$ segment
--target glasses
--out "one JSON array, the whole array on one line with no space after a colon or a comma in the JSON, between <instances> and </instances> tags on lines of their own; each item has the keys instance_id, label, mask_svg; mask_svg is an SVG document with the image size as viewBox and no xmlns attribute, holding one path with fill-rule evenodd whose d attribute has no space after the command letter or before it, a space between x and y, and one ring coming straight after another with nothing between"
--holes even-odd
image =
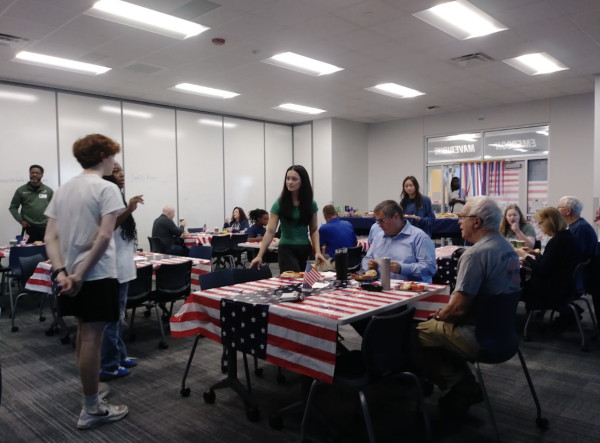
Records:
<instances>
[{"instance_id":1,"label":"glasses","mask_svg":"<svg viewBox=\"0 0 600 443\"><path fill-rule=\"evenodd\" d=\"M570 207L564 206L557 206L557 209L566 209Z\"/></svg>"},{"instance_id":2,"label":"glasses","mask_svg":"<svg viewBox=\"0 0 600 443\"><path fill-rule=\"evenodd\" d=\"M375 224L376 223L380 225L387 221L390 218L388 217L385 218L380 220L375 220Z\"/></svg>"},{"instance_id":3,"label":"glasses","mask_svg":"<svg viewBox=\"0 0 600 443\"><path fill-rule=\"evenodd\" d=\"M474 215L458 215L459 220L461 220L461 221L465 219L466 218L475 218L478 216Z\"/></svg>"}]
</instances>

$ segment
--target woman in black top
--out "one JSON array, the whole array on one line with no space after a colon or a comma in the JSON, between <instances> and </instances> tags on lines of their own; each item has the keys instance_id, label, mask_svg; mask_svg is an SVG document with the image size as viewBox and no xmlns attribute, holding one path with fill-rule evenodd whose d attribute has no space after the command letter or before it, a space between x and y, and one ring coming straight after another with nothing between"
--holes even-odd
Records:
<instances>
[{"instance_id":1,"label":"woman in black top","mask_svg":"<svg viewBox=\"0 0 600 443\"><path fill-rule=\"evenodd\" d=\"M559 308L572 294L572 277L575 269L582 259L581 249L571 232L567 228L567 223L555 207L547 207L536 213L535 217L542 231L552 238L548 241L543 255L528 248L517 249L518 254L532 269L531 279L525 284L522 299L526 302L526 310L542 310ZM529 255L534 254L535 259Z\"/></svg>"},{"instance_id":2,"label":"woman in black top","mask_svg":"<svg viewBox=\"0 0 600 443\"><path fill-rule=\"evenodd\" d=\"M238 233L238 232L245 233L249 226L249 222L247 217L243 209L239 207L235 207L232 213L232 217L226 219L223 228L229 232Z\"/></svg>"}]
</instances>

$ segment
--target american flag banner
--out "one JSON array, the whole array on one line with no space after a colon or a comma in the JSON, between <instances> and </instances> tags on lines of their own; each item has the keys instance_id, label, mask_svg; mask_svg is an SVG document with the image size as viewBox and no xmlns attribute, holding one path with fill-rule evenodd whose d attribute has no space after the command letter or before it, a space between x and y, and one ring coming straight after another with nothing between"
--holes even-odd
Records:
<instances>
[{"instance_id":1,"label":"american flag banner","mask_svg":"<svg viewBox=\"0 0 600 443\"><path fill-rule=\"evenodd\" d=\"M303 289L311 289L314 284L321 279L321 274L316 269L312 267L311 263L307 262L307 263L303 280Z\"/></svg>"},{"instance_id":2,"label":"american flag banner","mask_svg":"<svg viewBox=\"0 0 600 443\"><path fill-rule=\"evenodd\" d=\"M239 301L223 298L221 302L220 314L221 316L221 343L228 348L240 351L257 357L264 360L266 359L267 340L268 334L268 319L269 305L264 305Z\"/></svg>"}]
</instances>

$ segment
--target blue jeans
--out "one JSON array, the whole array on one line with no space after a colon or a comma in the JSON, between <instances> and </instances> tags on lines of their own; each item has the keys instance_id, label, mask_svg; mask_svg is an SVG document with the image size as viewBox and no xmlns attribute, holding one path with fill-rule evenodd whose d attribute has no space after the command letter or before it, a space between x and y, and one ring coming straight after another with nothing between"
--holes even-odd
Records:
<instances>
[{"instance_id":1,"label":"blue jeans","mask_svg":"<svg viewBox=\"0 0 600 443\"><path fill-rule=\"evenodd\" d=\"M117 371L121 361L127 359L127 352L125 344L122 339L122 333L123 329L128 289L128 282L119 285L119 308L120 318L118 322L107 323L104 332L101 354L101 370L111 372Z\"/></svg>"}]
</instances>

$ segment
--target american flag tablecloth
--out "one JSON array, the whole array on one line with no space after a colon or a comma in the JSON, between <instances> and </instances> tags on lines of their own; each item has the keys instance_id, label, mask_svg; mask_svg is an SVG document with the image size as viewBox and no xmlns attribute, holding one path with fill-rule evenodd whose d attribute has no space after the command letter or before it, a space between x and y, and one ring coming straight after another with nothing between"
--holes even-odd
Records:
<instances>
[{"instance_id":1,"label":"american flag tablecloth","mask_svg":"<svg viewBox=\"0 0 600 443\"><path fill-rule=\"evenodd\" d=\"M185 246L189 248L193 246L200 245L206 245L210 246L212 240L213 234L193 233L183 237Z\"/></svg>"},{"instance_id":2,"label":"american flag tablecloth","mask_svg":"<svg viewBox=\"0 0 600 443\"><path fill-rule=\"evenodd\" d=\"M355 246L359 246L362 247L363 252L367 252L370 246L369 241L368 243L368 238L359 238L361 239L357 239L357 245Z\"/></svg>"},{"instance_id":3,"label":"american flag tablecloth","mask_svg":"<svg viewBox=\"0 0 600 443\"><path fill-rule=\"evenodd\" d=\"M442 285L427 285L427 291L421 292L396 291L366 292L357 287L329 288L316 293L300 303L278 303L281 293L301 292L301 281L276 278L263 280L192 293L179 311L171 319L171 335L178 338L201 334L217 342L258 357L278 366L331 383L334 374L338 325L347 324L413 302L422 303L421 315L432 313L448 302L447 287ZM391 281L395 285L401 281Z\"/></svg>"},{"instance_id":4,"label":"american flag tablecloth","mask_svg":"<svg viewBox=\"0 0 600 443\"><path fill-rule=\"evenodd\" d=\"M192 259L184 257L160 255L166 258L154 259L152 258L154 254L147 254L144 260L136 260L136 268L152 265L155 271L162 264L173 264L191 260L193 262L191 280L191 284L192 290L200 290L199 277L197 276L211 272L211 262L208 260L196 259ZM25 286L26 289L39 292L51 293L51 272L52 266L50 261L39 262L34 273Z\"/></svg>"}]
</instances>

